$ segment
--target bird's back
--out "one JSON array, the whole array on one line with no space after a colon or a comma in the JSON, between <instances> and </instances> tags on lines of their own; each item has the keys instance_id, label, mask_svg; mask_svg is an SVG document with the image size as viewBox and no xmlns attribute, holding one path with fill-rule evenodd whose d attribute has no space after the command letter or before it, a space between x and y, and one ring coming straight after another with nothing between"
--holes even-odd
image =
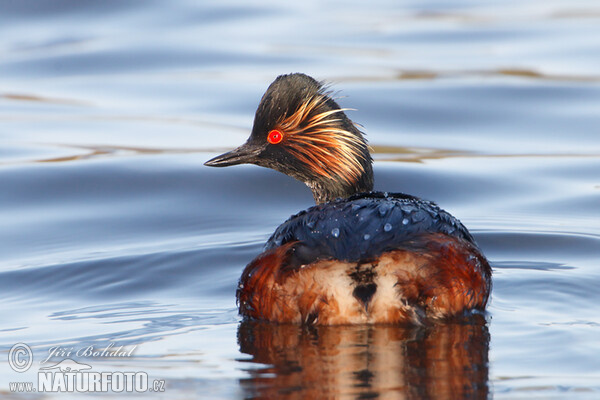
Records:
<instances>
[{"instance_id":1,"label":"bird's back","mask_svg":"<svg viewBox=\"0 0 600 400\"><path fill-rule=\"evenodd\" d=\"M405 322L420 323L429 316L439 318L457 314L468 309L484 309L491 284L489 264L477 247L472 236L460 221L433 203L404 194L371 192L356 195L312 207L295 215L278 227L265 246L265 251L247 267L241 279L238 297L242 314L257 318L282 322L341 323Z\"/></svg>"},{"instance_id":2,"label":"bird's back","mask_svg":"<svg viewBox=\"0 0 600 400\"><path fill-rule=\"evenodd\" d=\"M345 199L340 199L327 203L314 206L295 215L279 226L264 246L266 251L293 241L301 242L306 248L305 259L301 260L304 265L320 259L335 259L354 262L371 259L387 251L402 248L409 248L417 237L430 233L440 233L453 237L459 238L474 244L474 239L461 222L450 214L440 208L434 203L401 193L370 192L355 195Z\"/></svg>"}]
</instances>

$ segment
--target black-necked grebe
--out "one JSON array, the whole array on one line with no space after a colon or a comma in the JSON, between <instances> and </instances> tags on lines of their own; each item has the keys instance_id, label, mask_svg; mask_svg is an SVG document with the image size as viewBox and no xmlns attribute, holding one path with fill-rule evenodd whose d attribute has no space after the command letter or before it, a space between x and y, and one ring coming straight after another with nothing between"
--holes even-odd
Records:
<instances>
[{"instance_id":1,"label":"black-necked grebe","mask_svg":"<svg viewBox=\"0 0 600 400\"><path fill-rule=\"evenodd\" d=\"M372 161L366 139L333 99L324 86L309 76L297 73L279 76L269 87L258 106L251 135L246 143L234 150L207 161L205 165L219 167L249 163L274 169L302 181L311 188L317 205L295 215L278 227L266 244L264 251L244 269L237 292L240 313L247 317L269 321L314 324L391 323L423 323L427 320L442 319L485 308L491 288L491 268L469 232L458 220L433 203L406 194L373 192Z\"/></svg>"}]
</instances>

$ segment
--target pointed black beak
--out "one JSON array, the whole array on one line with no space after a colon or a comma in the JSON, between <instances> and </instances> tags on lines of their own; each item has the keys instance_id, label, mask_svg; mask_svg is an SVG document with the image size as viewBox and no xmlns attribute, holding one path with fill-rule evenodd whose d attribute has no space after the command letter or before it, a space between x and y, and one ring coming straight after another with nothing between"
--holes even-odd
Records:
<instances>
[{"instance_id":1,"label":"pointed black beak","mask_svg":"<svg viewBox=\"0 0 600 400\"><path fill-rule=\"evenodd\" d=\"M246 143L241 146L231 151L218 156L204 163L204 165L214 167L223 167L241 164L256 164L258 157L262 150L260 147L254 146Z\"/></svg>"}]
</instances>

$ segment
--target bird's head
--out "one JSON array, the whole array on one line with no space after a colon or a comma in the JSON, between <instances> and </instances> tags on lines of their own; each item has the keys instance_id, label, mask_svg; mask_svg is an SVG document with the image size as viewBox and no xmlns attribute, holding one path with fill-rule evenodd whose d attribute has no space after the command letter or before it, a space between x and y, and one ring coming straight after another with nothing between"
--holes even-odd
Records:
<instances>
[{"instance_id":1,"label":"bird's head","mask_svg":"<svg viewBox=\"0 0 600 400\"><path fill-rule=\"evenodd\" d=\"M279 76L269 87L263 96L256 112L252 132L246 143L231 151L207 161L204 165L219 167L248 163L274 169L304 182L311 188L316 202L321 203L338 198L344 198L356 193L370 191L373 186L372 161L366 139L363 134L347 116L344 111L330 96L330 92L320 83L307 75L298 73Z\"/></svg>"}]
</instances>

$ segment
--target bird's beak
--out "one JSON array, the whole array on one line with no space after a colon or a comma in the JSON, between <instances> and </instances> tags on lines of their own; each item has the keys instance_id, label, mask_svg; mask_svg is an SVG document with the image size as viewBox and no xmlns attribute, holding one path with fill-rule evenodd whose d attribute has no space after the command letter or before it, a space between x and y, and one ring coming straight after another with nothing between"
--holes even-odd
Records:
<instances>
[{"instance_id":1,"label":"bird's beak","mask_svg":"<svg viewBox=\"0 0 600 400\"><path fill-rule=\"evenodd\" d=\"M229 152L220 155L204 163L205 166L219 167L223 167L241 164L255 164L262 149L260 147L251 145L246 143Z\"/></svg>"}]
</instances>

